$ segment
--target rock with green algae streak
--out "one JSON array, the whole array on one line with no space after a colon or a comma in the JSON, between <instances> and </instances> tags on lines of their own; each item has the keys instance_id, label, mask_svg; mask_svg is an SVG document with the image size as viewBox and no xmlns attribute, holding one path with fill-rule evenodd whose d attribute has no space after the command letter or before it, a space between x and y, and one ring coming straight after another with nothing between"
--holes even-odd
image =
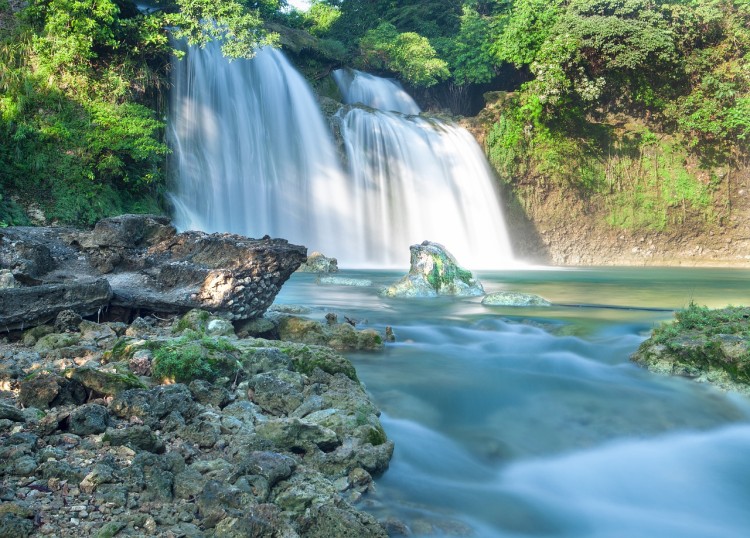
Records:
<instances>
[{"instance_id":1,"label":"rock with green algae streak","mask_svg":"<svg viewBox=\"0 0 750 538\"><path fill-rule=\"evenodd\" d=\"M714 310L692 304L687 308L676 313L676 322L656 328L649 339L644 341L630 360L655 373L685 377L695 381L709 383L722 390L736 392L750 396L750 307L730 307Z\"/></svg>"},{"instance_id":2,"label":"rock with green algae streak","mask_svg":"<svg viewBox=\"0 0 750 538\"><path fill-rule=\"evenodd\" d=\"M551 303L545 299L537 295L510 291L504 291L486 295L482 300L482 304L488 306L551 306Z\"/></svg>"},{"instance_id":3,"label":"rock with green algae streak","mask_svg":"<svg viewBox=\"0 0 750 538\"><path fill-rule=\"evenodd\" d=\"M390 297L436 297L441 295L464 296L479 296L484 295L484 290L480 282L475 279L471 272L459 266L453 255L448 252L443 245L425 240L422 244L410 246L411 257L409 273L398 282L383 290L382 295Z\"/></svg>"}]
</instances>

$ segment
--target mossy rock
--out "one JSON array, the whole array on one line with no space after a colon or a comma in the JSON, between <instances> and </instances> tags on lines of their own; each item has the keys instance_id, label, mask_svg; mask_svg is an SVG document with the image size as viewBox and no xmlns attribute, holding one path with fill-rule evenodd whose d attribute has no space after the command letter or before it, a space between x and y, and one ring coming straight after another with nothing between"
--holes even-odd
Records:
<instances>
[{"instance_id":1,"label":"mossy rock","mask_svg":"<svg viewBox=\"0 0 750 538\"><path fill-rule=\"evenodd\" d=\"M41 338L50 334L54 333L54 328L49 325L40 325L24 332L22 340L23 344L30 347L35 345Z\"/></svg>"},{"instance_id":2,"label":"mossy rock","mask_svg":"<svg viewBox=\"0 0 750 538\"><path fill-rule=\"evenodd\" d=\"M343 323L330 325L309 319L291 316L280 317L278 330L281 340L316 345L328 346L340 351L377 351L382 349L384 345L382 336L376 331L371 329L358 330L348 323Z\"/></svg>"},{"instance_id":3,"label":"mossy rock","mask_svg":"<svg viewBox=\"0 0 750 538\"><path fill-rule=\"evenodd\" d=\"M291 367L294 371L308 375L318 368L327 373L333 375L340 373L354 381L359 382L355 369L350 361L329 347L296 343L287 341L280 341L257 339L253 340L246 340L238 342L241 361L253 361L257 350L275 348L291 359Z\"/></svg>"},{"instance_id":4,"label":"mossy rock","mask_svg":"<svg viewBox=\"0 0 750 538\"><path fill-rule=\"evenodd\" d=\"M634 362L656 373L682 376L702 382L709 382L724 390L730 390L750 395L750 307L731 307L715 310L691 304L687 309L677 312L675 322L655 329L651 338L645 341L631 358Z\"/></svg>"},{"instance_id":5,"label":"mossy rock","mask_svg":"<svg viewBox=\"0 0 750 538\"><path fill-rule=\"evenodd\" d=\"M126 390L135 389L146 389L146 385L131 373L125 373L113 372L86 367L68 369L63 373L66 378L80 383L89 390L95 393L110 396L114 396Z\"/></svg>"},{"instance_id":6,"label":"mossy rock","mask_svg":"<svg viewBox=\"0 0 750 538\"><path fill-rule=\"evenodd\" d=\"M147 341L133 338L131 337L120 337L115 343L112 349L105 352L102 359L104 363L115 362L126 362L133 358L134 353L140 349L148 346Z\"/></svg>"},{"instance_id":7,"label":"mossy rock","mask_svg":"<svg viewBox=\"0 0 750 538\"><path fill-rule=\"evenodd\" d=\"M184 383L188 383L196 379L203 379L209 381L213 381L221 377L235 377L240 368L239 350L230 339L223 337L206 337L196 338L191 334L180 338L154 342L149 347L153 350L152 377L161 381L169 380Z\"/></svg>"},{"instance_id":8,"label":"mossy rock","mask_svg":"<svg viewBox=\"0 0 750 538\"><path fill-rule=\"evenodd\" d=\"M193 309L180 318L172 330L176 334L183 334L187 331L197 333L201 335L218 336L235 336L235 332L232 323L222 318L200 309Z\"/></svg>"},{"instance_id":9,"label":"mossy rock","mask_svg":"<svg viewBox=\"0 0 750 538\"><path fill-rule=\"evenodd\" d=\"M382 295L389 297L434 297L442 295L461 296L480 296L485 294L481 283L474 279L471 272L459 266L452 254L446 250L444 246L433 242L426 241L410 247L411 256L409 273L400 280L382 291Z\"/></svg>"},{"instance_id":10,"label":"mossy rock","mask_svg":"<svg viewBox=\"0 0 750 538\"><path fill-rule=\"evenodd\" d=\"M40 337L34 346L34 350L40 353L48 353L52 351L77 345L81 339L80 335L76 333L53 333Z\"/></svg>"}]
</instances>

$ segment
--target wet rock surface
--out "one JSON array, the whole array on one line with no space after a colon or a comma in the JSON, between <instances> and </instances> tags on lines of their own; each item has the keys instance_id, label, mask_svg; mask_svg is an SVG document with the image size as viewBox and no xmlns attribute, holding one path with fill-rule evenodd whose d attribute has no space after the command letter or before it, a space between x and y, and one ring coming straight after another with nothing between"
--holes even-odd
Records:
<instances>
[{"instance_id":1,"label":"wet rock surface","mask_svg":"<svg viewBox=\"0 0 750 538\"><path fill-rule=\"evenodd\" d=\"M379 412L368 397L349 361L328 347L254 338L239 339L207 312L191 312L182 318L142 319L125 328L121 324L78 321L72 325L33 329L13 342L0 343L2 391L0 395L0 471L1 475L0 536L129 536L386 537L385 528L376 518L354 506L374 490L373 477L386 471L394 448L380 425ZM137 357L151 362L151 368L166 376L179 374L181 380L159 385L157 378L144 375ZM55 343L36 348L43 338Z\"/></svg>"},{"instance_id":2,"label":"wet rock surface","mask_svg":"<svg viewBox=\"0 0 750 538\"><path fill-rule=\"evenodd\" d=\"M433 242L425 241L420 244L411 246L410 268L409 273L397 282L383 290L382 295L390 297L434 297L442 295L463 296L479 296L484 295L484 290L480 282L475 279L471 272L459 266L453 255L448 252L444 246Z\"/></svg>"},{"instance_id":3,"label":"wet rock surface","mask_svg":"<svg viewBox=\"0 0 750 538\"><path fill-rule=\"evenodd\" d=\"M279 239L253 239L231 234L177 233L167 218L142 215L125 215L99 221L92 231L83 231L71 228L46 228L12 227L0 230L0 268L3 272L3 284L0 288L0 326L10 330L28 327L51 320L62 310L71 310L80 316L90 316L111 306L132 310L146 309L155 312L176 313L198 308L220 314L228 320L245 320L260 317L272 302L281 286L306 258L306 249Z\"/></svg>"}]
</instances>

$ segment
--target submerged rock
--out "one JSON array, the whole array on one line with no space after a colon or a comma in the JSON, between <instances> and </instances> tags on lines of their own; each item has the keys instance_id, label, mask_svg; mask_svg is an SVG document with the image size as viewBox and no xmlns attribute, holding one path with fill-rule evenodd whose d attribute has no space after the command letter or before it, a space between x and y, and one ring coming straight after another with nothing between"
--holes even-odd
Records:
<instances>
[{"instance_id":1,"label":"submerged rock","mask_svg":"<svg viewBox=\"0 0 750 538\"><path fill-rule=\"evenodd\" d=\"M537 295L510 291L504 291L486 295L481 301L483 305L492 306L551 306L551 303L545 299Z\"/></svg>"},{"instance_id":2,"label":"submerged rock","mask_svg":"<svg viewBox=\"0 0 750 538\"><path fill-rule=\"evenodd\" d=\"M435 297L441 295L466 296L480 296L485 294L481 283L474 279L471 272L459 266L454 257L441 244L425 241L421 244L410 246L411 257L409 273L398 282L390 286L383 291L383 295L390 297Z\"/></svg>"},{"instance_id":3,"label":"submerged rock","mask_svg":"<svg viewBox=\"0 0 750 538\"><path fill-rule=\"evenodd\" d=\"M676 322L655 329L651 337L642 344L630 360L656 373L685 377L698 382L710 383L723 390L737 392L750 396L750 307L731 307L715 310L691 305L686 309L676 313Z\"/></svg>"},{"instance_id":4,"label":"submerged rock","mask_svg":"<svg viewBox=\"0 0 750 538\"><path fill-rule=\"evenodd\" d=\"M342 277L328 276L326 277L320 277L317 281L318 284L327 285L354 286L355 287L368 287L373 285L373 281L366 279L359 279Z\"/></svg>"}]
</instances>

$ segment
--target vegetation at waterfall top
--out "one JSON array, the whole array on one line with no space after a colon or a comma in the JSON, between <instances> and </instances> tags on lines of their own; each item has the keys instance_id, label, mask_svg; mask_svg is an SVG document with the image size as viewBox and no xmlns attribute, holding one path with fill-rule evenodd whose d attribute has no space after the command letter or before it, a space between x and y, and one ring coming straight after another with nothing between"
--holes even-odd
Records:
<instances>
[{"instance_id":1,"label":"vegetation at waterfall top","mask_svg":"<svg viewBox=\"0 0 750 538\"><path fill-rule=\"evenodd\" d=\"M399 78L426 108L477 115L489 159L501 180L529 212L539 193L554 187L602 212L608 226L662 230L694 220L721 223L731 213L735 172L748 166L750 127L750 5L747 0L493 0L314 0L307 12L298 11L281 0L171 0L146 2L141 11L130 0L0 0L0 225L27 224L29 212L60 222L85 224L114 213L161 211L169 150L165 142L169 62L174 61L168 31L197 45L221 38L226 56L249 57L257 46L285 42L275 31L308 32L314 45L296 60L311 67L316 79L339 67L350 66Z\"/></svg>"}]
</instances>

